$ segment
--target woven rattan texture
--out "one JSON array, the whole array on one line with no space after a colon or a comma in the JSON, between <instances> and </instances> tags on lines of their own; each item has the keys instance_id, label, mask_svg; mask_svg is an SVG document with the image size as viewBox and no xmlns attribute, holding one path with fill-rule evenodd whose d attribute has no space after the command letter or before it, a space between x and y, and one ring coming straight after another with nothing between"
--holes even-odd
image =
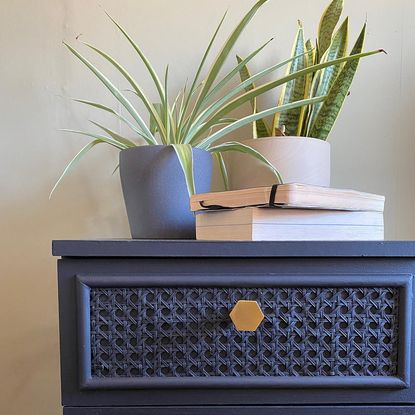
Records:
<instances>
[{"instance_id":1,"label":"woven rattan texture","mask_svg":"<svg viewBox=\"0 0 415 415\"><path fill-rule=\"evenodd\" d=\"M219 376L393 376L397 374L398 316L399 290L395 288L307 288L92 288L90 292L91 352L92 376L100 378L119 377L196 377ZM257 300L266 316L256 332L237 332L228 316L232 308L239 299Z\"/></svg>"}]
</instances>

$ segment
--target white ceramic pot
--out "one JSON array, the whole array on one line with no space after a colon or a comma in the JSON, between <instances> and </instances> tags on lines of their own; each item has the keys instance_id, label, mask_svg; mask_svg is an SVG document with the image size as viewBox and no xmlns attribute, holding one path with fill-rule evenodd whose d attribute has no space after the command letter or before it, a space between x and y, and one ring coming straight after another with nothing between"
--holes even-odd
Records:
<instances>
[{"instance_id":1,"label":"white ceramic pot","mask_svg":"<svg viewBox=\"0 0 415 415\"><path fill-rule=\"evenodd\" d=\"M256 150L269 160L278 170L281 174L285 183L301 183L322 186L330 186L330 144L323 140L301 137L272 137L268 138L253 139L242 141L242 143L248 145ZM232 152L229 158L230 183L233 190L261 186L269 186L276 183L275 175L269 169L256 159L251 156L241 153Z\"/></svg>"}]
</instances>

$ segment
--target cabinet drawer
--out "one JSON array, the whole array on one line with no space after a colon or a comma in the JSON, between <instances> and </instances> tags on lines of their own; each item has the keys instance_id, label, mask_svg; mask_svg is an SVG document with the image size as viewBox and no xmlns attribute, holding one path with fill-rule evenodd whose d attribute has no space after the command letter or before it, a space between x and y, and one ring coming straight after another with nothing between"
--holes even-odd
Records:
<instances>
[{"instance_id":1,"label":"cabinet drawer","mask_svg":"<svg viewBox=\"0 0 415 415\"><path fill-rule=\"evenodd\" d=\"M77 276L79 342L81 385L82 389L247 388L351 388L404 389L409 387L411 277L403 275L391 278L380 275L304 275L300 276L286 275L271 276L245 275L241 276L139 275ZM256 301L265 317L255 331L238 331L230 318L230 313L239 300Z\"/></svg>"}]
</instances>

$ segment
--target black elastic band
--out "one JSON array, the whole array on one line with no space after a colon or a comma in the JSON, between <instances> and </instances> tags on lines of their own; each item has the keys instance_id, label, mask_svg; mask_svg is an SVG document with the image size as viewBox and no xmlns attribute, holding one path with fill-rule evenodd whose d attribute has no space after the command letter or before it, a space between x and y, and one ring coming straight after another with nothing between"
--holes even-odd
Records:
<instances>
[{"instance_id":1,"label":"black elastic band","mask_svg":"<svg viewBox=\"0 0 415 415\"><path fill-rule=\"evenodd\" d=\"M236 209L236 207L227 207L219 205L206 205L204 201L200 201L199 203L202 208L208 210L227 210ZM270 196L268 204L269 207L273 207L277 206L275 199L277 191L279 184L276 184L271 187ZM256 207L267 206L265 205L251 205L247 206L240 206L243 207Z\"/></svg>"},{"instance_id":2,"label":"black elastic band","mask_svg":"<svg viewBox=\"0 0 415 415\"><path fill-rule=\"evenodd\" d=\"M279 184L274 184L271 189L269 203L269 207L274 207L276 205L275 200L276 195Z\"/></svg>"},{"instance_id":3,"label":"black elastic band","mask_svg":"<svg viewBox=\"0 0 415 415\"><path fill-rule=\"evenodd\" d=\"M205 201L200 201L199 203L201 207L207 210L227 210L232 208L230 208L218 205L207 205L203 202Z\"/></svg>"}]
</instances>

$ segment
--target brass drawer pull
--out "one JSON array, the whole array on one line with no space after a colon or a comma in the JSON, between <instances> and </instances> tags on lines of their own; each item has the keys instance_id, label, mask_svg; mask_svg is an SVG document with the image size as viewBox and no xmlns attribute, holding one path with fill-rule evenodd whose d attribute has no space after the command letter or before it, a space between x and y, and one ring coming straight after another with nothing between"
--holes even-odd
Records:
<instances>
[{"instance_id":1,"label":"brass drawer pull","mask_svg":"<svg viewBox=\"0 0 415 415\"><path fill-rule=\"evenodd\" d=\"M238 331L255 331L258 327L264 318L264 315L260 307L256 301L239 300L234 307L230 313L230 317L235 326Z\"/></svg>"}]
</instances>

